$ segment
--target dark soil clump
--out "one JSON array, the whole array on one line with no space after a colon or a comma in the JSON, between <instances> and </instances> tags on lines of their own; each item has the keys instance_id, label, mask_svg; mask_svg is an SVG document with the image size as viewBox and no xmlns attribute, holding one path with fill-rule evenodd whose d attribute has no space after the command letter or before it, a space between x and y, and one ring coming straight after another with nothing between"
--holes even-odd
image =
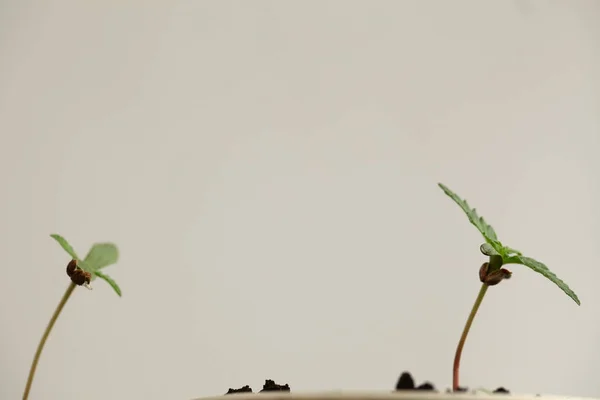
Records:
<instances>
[{"instance_id":1,"label":"dark soil clump","mask_svg":"<svg viewBox=\"0 0 600 400\"><path fill-rule=\"evenodd\" d=\"M396 385L396 390L414 390L415 388L415 384L411 374L407 372L403 372L400 376Z\"/></svg>"},{"instance_id":2,"label":"dark soil clump","mask_svg":"<svg viewBox=\"0 0 600 400\"><path fill-rule=\"evenodd\" d=\"M277 384L272 380L267 379L263 387L263 389L259 392L278 391L285 391L290 392L291 390L288 384L282 385Z\"/></svg>"},{"instance_id":3,"label":"dark soil clump","mask_svg":"<svg viewBox=\"0 0 600 400\"><path fill-rule=\"evenodd\" d=\"M226 394L245 393L251 393L253 392L249 385L246 385L238 389L234 389L230 388L229 389Z\"/></svg>"},{"instance_id":4,"label":"dark soil clump","mask_svg":"<svg viewBox=\"0 0 600 400\"><path fill-rule=\"evenodd\" d=\"M418 386L415 386L414 380L412 376L409 372L403 372L399 378L396 385L396 391L409 390L418 390L431 391L435 391L435 387L429 382L425 382Z\"/></svg>"},{"instance_id":5,"label":"dark soil clump","mask_svg":"<svg viewBox=\"0 0 600 400\"><path fill-rule=\"evenodd\" d=\"M420 385L416 387L416 390L435 391L436 391L434 385L431 383L429 382L425 382Z\"/></svg>"}]
</instances>

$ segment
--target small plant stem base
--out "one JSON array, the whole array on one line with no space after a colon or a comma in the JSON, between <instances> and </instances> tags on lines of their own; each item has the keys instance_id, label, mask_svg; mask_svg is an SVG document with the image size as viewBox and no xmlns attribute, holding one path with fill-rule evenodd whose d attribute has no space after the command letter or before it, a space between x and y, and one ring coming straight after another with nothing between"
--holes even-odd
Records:
<instances>
[{"instance_id":1,"label":"small plant stem base","mask_svg":"<svg viewBox=\"0 0 600 400\"><path fill-rule=\"evenodd\" d=\"M457 347L454 360L453 369L453 391L458 391L459 387L459 376L460 362L463 348L467 337L475 317L488 288L488 284L483 283L471 311L466 323Z\"/></svg>"},{"instance_id":2,"label":"small plant stem base","mask_svg":"<svg viewBox=\"0 0 600 400\"><path fill-rule=\"evenodd\" d=\"M70 297L76 286L75 284L71 282L62 297L49 322L39 343L32 363L23 396L23 400L27 400L28 399L33 380L41 354L50 333L63 308Z\"/></svg>"}]
</instances>

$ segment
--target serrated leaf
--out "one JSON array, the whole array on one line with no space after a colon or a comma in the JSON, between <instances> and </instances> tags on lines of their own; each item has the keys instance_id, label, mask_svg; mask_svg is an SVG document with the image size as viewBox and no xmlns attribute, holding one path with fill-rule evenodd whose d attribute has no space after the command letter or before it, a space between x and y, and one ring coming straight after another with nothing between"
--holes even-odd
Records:
<instances>
[{"instance_id":1,"label":"serrated leaf","mask_svg":"<svg viewBox=\"0 0 600 400\"><path fill-rule=\"evenodd\" d=\"M560 279L552 272L549 269L545 264L529 257L518 255L510 257L505 261L505 264L511 263L514 264L520 264L528 267L534 271L539 273L544 276L558 286L562 290L572 299L580 306L580 301L578 297L569 287L565 282Z\"/></svg>"},{"instance_id":2,"label":"serrated leaf","mask_svg":"<svg viewBox=\"0 0 600 400\"><path fill-rule=\"evenodd\" d=\"M68 241L61 236L57 234L51 234L50 236L57 241L62 248L74 259L80 261L79 257L77 255L72 247L68 242Z\"/></svg>"},{"instance_id":3,"label":"serrated leaf","mask_svg":"<svg viewBox=\"0 0 600 400\"><path fill-rule=\"evenodd\" d=\"M86 256L84 262L91 268L93 272L97 272L97 270L104 268L117 262L119 257L118 247L112 243L95 243L92 247Z\"/></svg>"},{"instance_id":4,"label":"serrated leaf","mask_svg":"<svg viewBox=\"0 0 600 400\"><path fill-rule=\"evenodd\" d=\"M503 245L498 241L496 233L491 225L488 224L482 217L477 214L476 209L470 207L467 201L461 198L442 183L438 183L438 185L445 193L448 196L464 211L470 221L480 232L488 244L490 244L498 253L502 254Z\"/></svg>"},{"instance_id":5,"label":"serrated leaf","mask_svg":"<svg viewBox=\"0 0 600 400\"><path fill-rule=\"evenodd\" d=\"M99 271L96 271L95 273L97 277L102 279L106 281L114 290L117 294L118 296L122 296L122 293L120 288L116 282L111 278L107 275Z\"/></svg>"}]
</instances>

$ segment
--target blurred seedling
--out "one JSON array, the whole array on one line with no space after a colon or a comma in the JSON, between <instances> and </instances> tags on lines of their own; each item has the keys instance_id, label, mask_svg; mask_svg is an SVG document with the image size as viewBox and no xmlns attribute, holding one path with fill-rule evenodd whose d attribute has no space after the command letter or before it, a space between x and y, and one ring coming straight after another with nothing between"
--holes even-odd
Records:
<instances>
[{"instance_id":1,"label":"blurred seedling","mask_svg":"<svg viewBox=\"0 0 600 400\"><path fill-rule=\"evenodd\" d=\"M93 245L84 259L80 259L70 244L61 236L57 234L52 234L51 237L56 240L61 247L68 253L71 258L66 268L66 272L71 281L61 299L50 320L38 345L30 370L22 400L28 399L33 380L42 351L49 335L54 325L66 303L77 286L83 286L92 290L91 282L98 278L107 282L120 297L122 295L121 290L115 281L100 270L110 265L114 264L118 261L119 255L117 246L112 243L97 243Z\"/></svg>"}]
</instances>

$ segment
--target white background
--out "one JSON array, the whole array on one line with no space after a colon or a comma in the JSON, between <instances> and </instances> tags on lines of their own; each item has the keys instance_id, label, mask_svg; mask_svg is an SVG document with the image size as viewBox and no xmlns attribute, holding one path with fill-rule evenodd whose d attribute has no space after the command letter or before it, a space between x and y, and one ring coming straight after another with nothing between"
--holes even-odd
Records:
<instances>
[{"instance_id":1,"label":"white background","mask_svg":"<svg viewBox=\"0 0 600 400\"><path fill-rule=\"evenodd\" d=\"M291 385L293 391L336 389L391 390L402 370L411 370L418 382L429 380L442 390L449 386L455 345L479 286L477 271L484 258L477 250L483 238L435 184L441 181L471 202L495 227L501 240L546 263L581 296L581 308L540 275L513 265L514 279L489 290L464 352L461 384L492 389L502 385L515 392L600 396L599 225L600 55L600 1L263 1L65 2L6 0L0 3L0 269L0 399L20 399L36 344L68 282L64 269L69 258L48 235L60 232L84 255L93 242L114 241L121 247L120 263L105 270L123 287L121 299L105 283L95 280L93 292L78 288L53 331L39 365L30 399L183 399L218 394L249 383L257 391L267 377Z\"/></svg>"}]
</instances>

